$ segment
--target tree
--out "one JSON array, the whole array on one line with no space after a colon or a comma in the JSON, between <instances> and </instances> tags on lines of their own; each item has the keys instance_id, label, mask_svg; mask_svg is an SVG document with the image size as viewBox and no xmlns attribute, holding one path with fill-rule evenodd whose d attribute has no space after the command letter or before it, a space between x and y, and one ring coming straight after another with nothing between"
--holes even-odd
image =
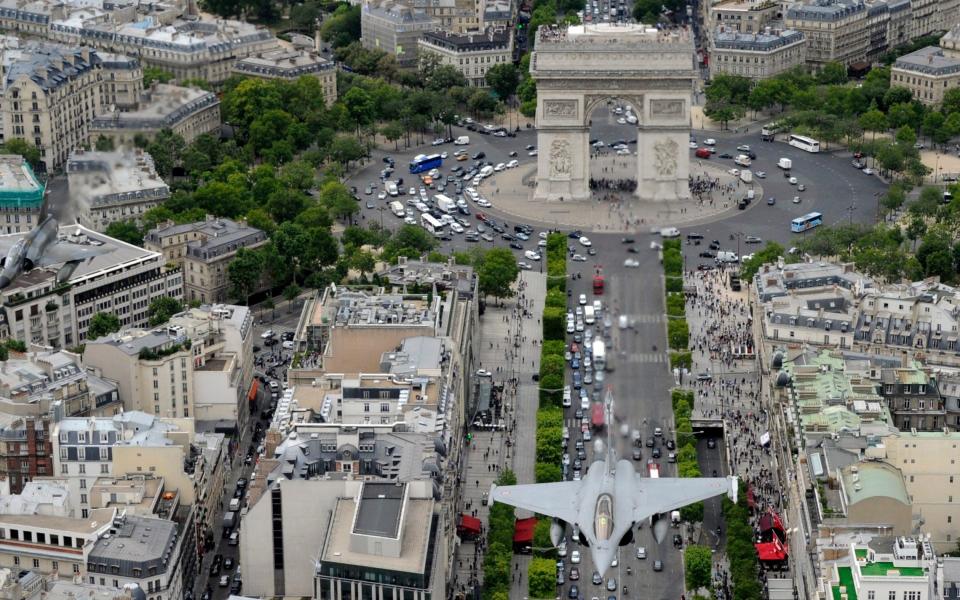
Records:
<instances>
[{"instance_id":1,"label":"tree","mask_svg":"<svg viewBox=\"0 0 960 600\"><path fill-rule=\"evenodd\" d=\"M183 311L183 306L181 302L175 298L166 296L162 296L152 300L148 308L149 324L151 327L165 323L174 315Z\"/></svg>"},{"instance_id":2,"label":"tree","mask_svg":"<svg viewBox=\"0 0 960 600\"><path fill-rule=\"evenodd\" d=\"M109 224L105 231L106 235L133 245L139 246L143 246L143 232L134 223L126 221L116 221Z\"/></svg>"},{"instance_id":3,"label":"tree","mask_svg":"<svg viewBox=\"0 0 960 600\"><path fill-rule=\"evenodd\" d=\"M399 150L398 140L403 136L404 131L402 125L396 121L391 121L381 127L380 132L386 140L391 141L395 143L395 150Z\"/></svg>"},{"instance_id":4,"label":"tree","mask_svg":"<svg viewBox=\"0 0 960 600\"><path fill-rule=\"evenodd\" d=\"M878 108L873 108L860 116L858 121L860 126L863 130L872 132L874 139L877 132L884 132L887 128L887 120L885 115Z\"/></svg>"},{"instance_id":5,"label":"tree","mask_svg":"<svg viewBox=\"0 0 960 600\"><path fill-rule=\"evenodd\" d=\"M435 68L426 83L426 87L431 90L444 92L454 88L469 86L466 78L459 69L451 65L440 65Z\"/></svg>"},{"instance_id":6,"label":"tree","mask_svg":"<svg viewBox=\"0 0 960 600\"><path fill-rule=\"evenodd\" d=\"M1 147L3 154L12 154L21 155L34 170L40 170L41 162L41 155L39 149L27 142L26 140L18 138L8 139Z\"/></svg>"},{"instance_id":7,"label":"tree","mask_svg":"<svg viewBox=\"0 0 960 600\"><path fill-rule=\"evenodd\" d=\"M515 65L511 63L502 63L494 66L489 69L485 76L486 83L494 90L502 101L505 101L516 92L519 81L519 74Z\"/></svg>"},{"instance_id":8,"label":"tree","mask_svg":"<svg viewBox=\"0 0 960 600\"><path fill-rule=\"evenodd\" d=\"M897 129L895 136L897 143L906 148L912 148L917 140L916 130L908 125L904 125Z\"/></svg>"},{"instance_id":9,"label":"tree","mask_svg":"<svg viewBox=\"0 0 960 600\"><path fill-rule=\"evenodd\" d=\"M883 105L889 108L899 104L908 104L912 102L913 98L912 92L907 88L900 86L895 86L888 89L883 98Z\"/></svg>"},{"instance_id":10,"label":"tree","mask_svg":"<svg viewBox=\"0 0 960 600\"><path fill-rule=\"evenodd\" d=\"M330 181L322 186L320 190L320 202L327 210L332 215L336 218L347 221L352 220L352 216L359 211L359 206L348 188L343 184L336 181Z\"/></svg>"},{"instance_id":11,"label":"tree","mask_svg":"<svg viewBox=\"0 0 960 600\"><path fill-rule=\"evenodd\" d=\"M690 545L685 548L684 553L684 566L686 582L688 590L693 591L703 588L709 587L712 579L712 553L709 547L697 545Z\"/></svg>"},{"instance_id":12,"label":"tree","mask_svg":"<svg viewBox=\"0 0 960 600\"><path fill-rule=\"evenodd\" d=\"M561 481L563 480L561 468L557 463L549 463L537 462L535 465L535 479L537 483L549 483Z\"/></svg>"},{"instance_id":13,"label":"tree","mask_svg":"<svg viewBox=\"0 0 960 600\"><path fill-rule=\"evenodd\" d=\"M551 559L535 557L531 559L527 570L528 588L528 596L531 598L552 598L556 596L556 576L557 571L555 562Z\"/></svg>"},{"instance_id":14,"label":"tree","mask_svg":"<svg viewBox=\"0 0 960 600\"><path fill-rule=\"evenodd\" d=\"M338 6L331 16L326 19L321 28L321 38L335 49L343 47L360 40L361 32L361 9L359 5L353 6L343 3Z\"/></svg>"},{"instance_id":15,"label":"tree","mask_svg":"<svg viewBox=\"0 0 960 600\"><path fill-rule=\"evenodd\" d=\"M108 137L101 135L97 139L94 147L96 151L105 152L114 151L114 143L113 138Z\"/></svg>"},{"instance_id":16,"label":"tree","mask_svg":"<svg viewBox=\"0 0 960 600\"><path fill-rule=\"evenodd\" d=\"M763 264L776 263L778 258L785 255L783 246L775 242L768 242L761 251L754 252L753 257L745 261L741 265L741 276L743 280L750 281Z\"/></svg>"},{"instance_id":17,"label":"tree","mask_svg":"<svg viewBox=\"0 0 960 600\"><path fill-rule=\"evenodd\" d=\"M175 77L173 73L170 72L157 67L148 67L143 67L143 84L144 88L148 88L155 82L163 84L169 83Z\"/></svg>"},{"instance_id":18,"label":"tree","mask_svg":"<svg viewBox=\"0 0 960 600\"><path fill-rule=\"evenodd\" d=\"M366 155L366 151L356 137L348 135L339 135L330 143L329 153L330 157L334 160L349 168L350 163L361 158Z\"/></svg>"},{"instance_id":19,"label":"tree","mask_svg":"<svg viewBox=\"0 0 960 600\"><path fill-rule=\"evenodd\" d=\"M827 85L838 85L847 82L847 69L842 63L836 62L829 62L823 66L817 77L820 84Z\"/></svg>"},{"instance_id":20,"label":"tree","mask_svg":"<svg viewBox=\"0 0 960 600\"><path fill-rule=\"evenodd\" d=\"M86 336L90 340L95 340L111 333L119 331L121 327L120 320L115 314L111 313L98 312L94 314L90 321Z\"/></svg>"},{"instance_id":21,"label":"tree","mask_svg":"<svg viewBox=\"0 0 960 600\"><path fill-rule=\"evenodd\" d=\"M508 297L513 294L512 285L516 280L519 273L519 269L515 255L509 249L501 248L495 248L486 253L483 264L478 273L480 291L485 295L491 295L498 299Z\"/></svg>"},{"instance_id":22,"label":"tree","mask_svg":"<svg viewBox=\"0 0 960 600\"><path fill-rule=\"evenodd\" d=\"M240 248L228 267L228 279L231 285L230 294L236 301L241 301L245 304L249 304L249 297L257 287L262 274L262 262L261 255L256 251L245 248Z\"/></svg>"},{"instance_id":23,"label":"tree","mask_svg":"<svg viewBox=\"0 0 960 600\"><path fill-rule=\"evenodd\" d=\"M948 116L959 113L960 113L960 88L955 87L945 91L941 107L942 113Z\"/></svg>"},{"instance_id":24,"label":"tree","mask_svg":"<svg viewBox=\"0 0 960 600\"><path fill-rule=\"evenodd\" d=\"M292 312L293 302L298 298L302 291L300 287L295 283L290 283L283 291L283 297L287 300L288 304L288 313Z\"/></svg>"}]
</instances>

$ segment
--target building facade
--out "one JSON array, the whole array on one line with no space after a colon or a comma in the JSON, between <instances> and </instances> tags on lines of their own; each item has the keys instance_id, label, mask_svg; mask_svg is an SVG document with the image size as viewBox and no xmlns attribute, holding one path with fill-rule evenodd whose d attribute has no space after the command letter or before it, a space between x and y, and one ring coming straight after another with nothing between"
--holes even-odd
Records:
<instances>
[{"instance_id":1,"label":"building facade","mask_svg":"<svg viewBox=\"0 0 960 600\"><path fill-rule=\"evenodd\" d=\"M220 103L216 94L204 90L154 82L152 86L143 92L135 109L123 111L117 109L104 111L89 124L89 141L92 146L101 137L111 140L115 147L134 148L138 139L153 140L162 130L169 130L182 137L188 145L202 134L220 135Z\"/></svg>"},{"instance_id":2,"label":"building facade","mask_svg":"<svg viewBox=\"0 0 960 600\"><path fill-rule=\"evenodd\" d=\"M778 74L805 64L806 58L806 40L803 34L797 31L768 30L756 33L724 32L715 34L712 49L711 72L743 76L756 81L770 78Z\"/></svg>"},{"instance_id":3,"label":"building facade","mask_svg":"<svg viewBox=\"0 0 960 600\"><path fill-rule=\"evenodd\" d=\"M20 155L0 155L0 215L4 216L0 224L0 231L7 234L30 231L38 225L44 215L45 195L45 184L41 183L28 163Z\"/></svg>"},{"instance_id":4,"label":"building facade","mask_svg":"<svg viewBox=\"0 0 960 600\"><path fill-rule=\"evenodd\" d=\"M485 76L490 68L502 64L512 64L513 56L512 34L510 30L491 30L481 33L469 33L459 34L441 30L425 32L419 41L419 49L421 56L431 55L437 58L439 65L452 66L463 74L472 87L487 87Z\"/></svg>"},{"instance_id":5,"label":"building facade","mask_svg":"<svg viewBox=\"0 0 960 600\"><path fill-rule=\"evenodd\" d=\"M145 237L145 247L163 254L170 263L180 266L184 273L185 299L192 301L209 302L226 302L229 290L228 269L230 263L240 248L255 249L265 245L268 240L265 232L247 225L245 221L234 221L230 219L208 216L206 220L188 224L178 225L169 222L149 231Z\"/></svg>"},{"instance_id":6,"label":"building facade","mask_svg":"<svg viewBox=\"0 0 960 600\"><path fill-rule=\"evenodd\" d=\"M336 65L315 53L304 50L290 50L283 49L259 53L239 60L234 67L235 74L266 79L280 79L291 81L303 76L314 76L320 81L323 91L325 103L329 107L337 100Z\"/></svg>"},{"instance_id":7,"label":"building facade","mask_svg":"<svg viewBox=\"0 0 960 600\"><path fill-rule=\"evenodd\" d=\"M152 157L144 151L138 149L131 151L97 152L93 151L80 151L72 153L66 167L70 197L77 205L78 219L81 224L95 231L102 232L113 222L132 222L140 225L145 212L158 206L170 196L169 186L158 176Z\"/></svg>"},{"instance_id":8,"label":"building facade","mask_svg":"<svg viewBox=\"0 0 960 600\"><path fill-rule=\"evenodd\" d=\"M870 48L870 38L867 20L868 6L861 0L832 0L834 1L805 4L794 4L788 8L784 17L785 24L789 29L801 32L807 40L807 61L815 67L820 67L830 62L839 62L847 66L865 60Z\"/></svg>"},{"instance_id":9,"label":"building facade","mask_svg":"<svg viewBox=\"0 0 960 600\"><path fill-rule=\"evenodd\" d=\"M424 34L437 28L438 22L426 13L390 0L378 1L366 1L362 4L361 21L361 41L364 47L371 50L381 50L395 57L399 66L405 69L416 69L418 65L418 40Z\"/></svg>"},{"instance_id":10,"label":"building facade","mask_svg":"<svg viewBox=\"0 0 960 600\"><path fill-rule=\"evenodd\" d=\"M10 494L19 494L25 485L37 477L45 477L53 474L52 448L50 443L49 434L50 423L48 418L31 418L16 418L0 429L0 476L8 481Z\"/></svg>"},{"instance_id":11,"label":"building facade","mask_svg":"<svg viewBox=\"0 0 960 600\"><path fill-rule=\"evenodd\" d=\"M942 105L944 94L950 89L960 86L960 53L944 48L930 46L898 58L891 68L891 85L908 88L915 99L929 106L937 106Z\"/></svg>"},{"instance_id":12,"label":"building facade","mask_svg":"<svg viewBox=\"0 0 960 600\"><path fill-rule=\"evenodd\" d=\"M58 348L71 348L85 341L90 320L97 312L111 312L117 315L123 327L146 327L149 320L149 305L153 299L164 296L182 299L182 277L179 270L165 270L163 256L96 232L79 225L61 226L61 233L76 244L109 247L110 251L61 274L63 266L59 264L36 269L19 277L9 286L0 292L0 335L31 343L36 343ZM57 283L58 274L64 283Z\"/></svg>"}]
</instances>

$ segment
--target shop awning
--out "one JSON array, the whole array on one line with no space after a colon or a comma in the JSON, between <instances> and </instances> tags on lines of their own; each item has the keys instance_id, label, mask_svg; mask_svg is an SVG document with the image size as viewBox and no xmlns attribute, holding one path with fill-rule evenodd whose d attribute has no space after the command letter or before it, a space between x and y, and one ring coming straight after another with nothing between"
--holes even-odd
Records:
<instances>
[{"instance_id":1,"label":"shop awning","mask_svg":"<svg viewBox=\"0 0 960 600\"><path fill-rule=\"evenodd\" d=\"M479 535L482 529L482 523L480 519L465 514L461 514L459 519L458 530L463 533Z\"/></svg>"},{"instance_id":2,"label":"shop awning","mask_svg":"<svg viewBox=\"0 0 960 600\"><path fill-rule=\"evenodd\" d=\"M532 544L534 535L534 530L537 522L537 518L529 518L527 519L519 519L516 521L515 530L513 541L516 544Z\"/></svg>"},{"instance_id":3,"label":"shop awning","mask_svg":"<svg viewBox=\"0 0 960 600\"><path fill-rule=\"evenodd\" d=\"M248 401L252 402L256 400L258 390L259 386L259 380L256 378L254 378L248 394Z\"/></svg>"},{"instance_id":4,"label":"shop awning","mask_svg":"<svg viewBox=\"0 0 960 600\"><path fill-rule=\"evenodd\" d=\"M754 544L758 554L758 559L761 561L783 561L787 559L787 548L781 544L779 540L775 538L773 542Z\"/></svg>"}]
</instances>

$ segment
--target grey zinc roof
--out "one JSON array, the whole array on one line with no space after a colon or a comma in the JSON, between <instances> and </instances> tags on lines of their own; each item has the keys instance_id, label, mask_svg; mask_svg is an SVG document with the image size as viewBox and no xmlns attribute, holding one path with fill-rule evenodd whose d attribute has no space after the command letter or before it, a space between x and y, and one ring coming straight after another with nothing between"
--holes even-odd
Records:
<instances>
[{"instance_id":1,"label":"grey zinc roof","mask_svg":"<svg viewBox=\"0 0 960 600\"><path fill-rule=\"evenodd\" d=\"M122 521L116 520L108 538L104 536L97 540L88 557L88 565L103 564L108 566L117 565L120 569L120 575L131 576L134 568L141 569L143 573L148 573L149 568L156 567L158 573L165 572L173 556L167 556L175 544L177 533L177 523L163 519L128 515Z\"/></svg>"},{"instance_id":2,"label":"grey zinc roof","mask_svg":"<svg viewBox=\"0 0 960 600\"><path fill-rule=\"evenodd\" d=\"M787 17L809 20L831 21L840 19L851 14L863 11L867 8L862 0L819 0L809 4L794 4L787 9Z\"/></svg>"},{"instance_id":3,"label":"grey zinc roof","mask_svg":"<svg viewBox=\"0 0 960 600\"><path fill-rule=\"evenodd\" d=\"M404 500L405 484L366 482L363 487L354 525L353 533L358 534L390 538L398 538L400 522Z\"/></svg>"},{"instance_id":4,"label":"grey zinc roof","mask_svg":"<svg viewBox=\"0 0 960 600\"><path fill-rule=\"evenodd\" d=\"M21 76L25 76L45 90L54 90L67 83L74 78L90 70L102 61L94 50L71 47L34 42L26 45L18 60L9 64L3 86L8 87ZM87 57L82 56L86 53Z\"/></svg>"},{"instance_id":5,"label":"grey zinc roof","mask_svg":"<svg viewBox=\"0 0 960 600\"><path fill-rule=\"evenodd\" d=\"M715 34L715 47L723 49L743 50L750 51L768 51L802 41L805 37L800 31L786 30L777 35L761 33L754 34L735 32L723 32Z\"/></svg>"},{"instance_id":6,"label":"grey zinc roof","mask_svg":"<svg viewBox=\"0 0 960 600\"><path fill-rule=\"evenodd\" d=\"M938 46L929 46L903 56L896 60L894 67L907 70L933 75L944 75L960 72L960 59L944 55L943 51Z\"/></svg>"}]
</instances>

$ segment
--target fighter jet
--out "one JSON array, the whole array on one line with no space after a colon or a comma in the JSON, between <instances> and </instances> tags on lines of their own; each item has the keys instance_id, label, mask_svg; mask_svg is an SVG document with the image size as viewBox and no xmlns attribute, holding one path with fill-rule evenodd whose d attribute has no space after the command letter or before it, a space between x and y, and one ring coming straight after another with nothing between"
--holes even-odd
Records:
<instances>
[{"instance_id":1,"label":"fighter jet","mask_svg":"<svg viewBox=\"0 0 960 600\"><path fill-rule=\"evenodd\" d=\"M672 510L725 493L735 502L737 494L737 478L733 476L720 478L661 478L643 477L635 471L632 462L625 460L617 460L612 438L613 418L613 397L608 388L605 400L605 419L609 440L603 456L592 463L582 480L550 483L492 487L489 496L492 502L500 502L552 517L551 542L558 545L566 525L576 525L580 533L580 543L589 546L595 568L602 576L615 558L618 546L625 546L633 541L632 528L650 518L658 544L665 537L669 522L667 518L657 518Z\"/></svg>"},{"instance_id":2,"label":"fighter jet","mask_svg":"<svg viewBox=\"0 0 960 600\"><path fill-rule=\"evenodd\" d=\"M0 289L6 288L20 275L36 268L62 264L57 274L56 281L60 283L68 279L79 264L94 257L112 251L107 247L82 245L58 238L59 228L57 220L52 216L47 216L37 227L25 235L16 234L0 236L0 252L3 256L0 266Z\"/></svg>"}]
</instances>

